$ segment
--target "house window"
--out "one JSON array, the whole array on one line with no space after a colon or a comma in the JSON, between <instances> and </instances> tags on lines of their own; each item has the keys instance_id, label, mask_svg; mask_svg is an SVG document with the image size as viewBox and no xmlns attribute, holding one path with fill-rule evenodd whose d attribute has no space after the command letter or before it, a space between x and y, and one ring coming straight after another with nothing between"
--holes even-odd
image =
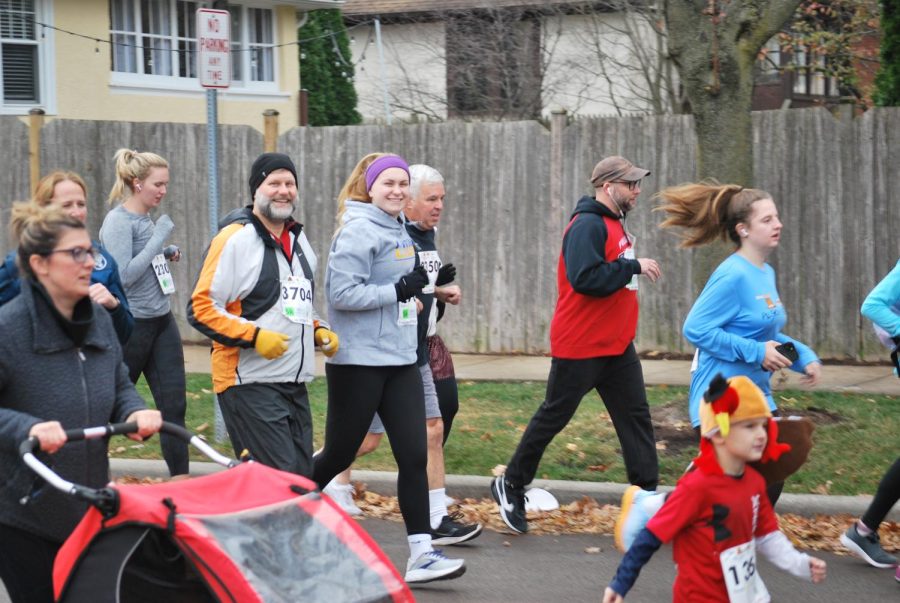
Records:
<instances>
[{"instance_id":1,"label":"house window","mask_svg":"<svg viewBox=\"0 0 900 603\"><path fill-rule=\"evenodd\" d=\"M3 105L26 105L31 106L41 103L40 76L40 49L35 21L39 21L35 0L0 0L0 64L3 94Z\"/></svg>"},{"instance_id":2,"label":"house window","mask_svg":"<svg viewBox=\"0 0 900 603\"><path fill-rule=\"evenodd\" d=\"M794 95L811 96L818 96L839 97L840 93L837 78L826 75L827 65L825 56L818 54L811 54L802 49L796 49L792 58L793 71L793 91Z\"/></svg>"},{"instance_id":3,"label":"house window","mask_svg":"<svg viewBox=\"0 0 900 603\"><path fill-rule=\"evenodd\" d=\"M110 0L111 37L113 43L112 68L114 72L173 78L196 78L196 9L209 7L211 3L192 0ZM259 83L274 82L274 18L272 9L251 7L235 4L228 4L232 25L232 86L252 86Z\"/></svg>"}]
</instances>

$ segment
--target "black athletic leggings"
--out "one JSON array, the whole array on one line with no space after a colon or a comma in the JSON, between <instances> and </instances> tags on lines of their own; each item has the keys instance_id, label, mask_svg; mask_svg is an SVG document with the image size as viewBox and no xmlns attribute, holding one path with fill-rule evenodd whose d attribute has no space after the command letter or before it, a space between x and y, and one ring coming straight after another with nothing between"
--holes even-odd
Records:
<instances>
[{"instance_id":1,"label":"black athletic leggings","mask_svg":"<svg viewBox=\"0 0 900 603\"><path fill-rule=\"evenodd\" d=\"M136 383L143 372L157 408L165 421L185 427L186 399L186 381L183 348L179 332L173 314L170 312L162 316L146 319L136 318L132 334L124 348L124 358L132 382ZM171 435L160 434L161 451L171 475L187 474L189 470L188 444Z\"/></svg>"},{"instance_id":2,"label":"black athletic leggings","mask_svg":"<svg viewBox=\"0 0 900 603\"><path fill-rule=\"evenodd\" d=\"M445 445L450 433L454 418L459 410L458 388L455 375L448 378L434 381L435 388L437 393L441 415L443 423L443 440L442 444Z\"/></svg>"},{"instance_id":3,"label":"black athletic leggings","mask_svg":"<svg viewBox=\"0 0 900 603\"><path fill-rule=\"evenodd\" d=\"M893 506L900 498L900 457L898 457L882 478L872 502L862 517L862 522L872 530L877 530Z\"/></svg>"},{"instance_id":4,"label":"black athletic leggings","mask_svg":"<svg viewBox=\"0 0 900 603\"><path fill-rule=\"evenodd\" d=\"M313 479L321 488L328 484L333 477L351 465L377 411L383 423L398 467L397 489L401 512L409 534L430 534L428 489L426 469L427 452L423 386L420 372L415 364L400 366L382 366L340 365L328 363L326 367L328 402L324 448L314 459Z\"/></svg>"},{"instance_id":5,"label":"black athletic leggings","mask_svg":"<svg viewBox=\"0 0 900 603\"><path fill-rule=\"evenodd\" d=\"M52 583L52 572L54 559L62 544L47 540L24 530L0 524L0 576L12 603L50 603L54 602Z\"/></svg>"}]
</instances>

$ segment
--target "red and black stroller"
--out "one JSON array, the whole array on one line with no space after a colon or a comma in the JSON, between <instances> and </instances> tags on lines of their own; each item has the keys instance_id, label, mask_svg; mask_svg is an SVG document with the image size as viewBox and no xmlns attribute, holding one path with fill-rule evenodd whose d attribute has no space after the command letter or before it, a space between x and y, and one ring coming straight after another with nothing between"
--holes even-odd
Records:
<instances>
[{"instance_id":1,"label":"red and black stroller","mask_svg":"<svg viewBox=\"0 0 900 603\"><path fill-rule=\"evenodd\" d=\"M177 426L165 423L162 430L190 442L215 462L229 470L188 480L146 485L112 485L97 490L66 481L34 456L35 439L26 440L19 449L24 461L53 487L92 504L90 509L60 550L54 565L54 591L57 602L277 602L414 601L409 588L373 539L329 499L321 496L311 480L250 461L242 463L219 454L198 437ZM69 441L134 432L136 424L118 424L95 428L68 430Z\"/></svg>"}]
</instances>

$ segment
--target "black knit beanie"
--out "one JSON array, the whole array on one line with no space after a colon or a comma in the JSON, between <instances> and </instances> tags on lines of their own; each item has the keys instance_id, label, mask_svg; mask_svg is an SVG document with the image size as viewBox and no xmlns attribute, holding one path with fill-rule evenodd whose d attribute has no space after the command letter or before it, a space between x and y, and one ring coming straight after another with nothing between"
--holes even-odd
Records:
<instances>
[{"instance_id":1,"label":"black knit beanie","mask_svg":"<svg viewBox=\"0 0 900 603\"><path fill-rule=\"evenodd\" d=\"M251 199L255 197L256 190L268 176L269 174L278 169L286 169L292 173L297 182L297 175L295 165L288 155L280 153L262 153L254 162L251 168L249 179L249 183Z\"/></svg>"}]
</instances>

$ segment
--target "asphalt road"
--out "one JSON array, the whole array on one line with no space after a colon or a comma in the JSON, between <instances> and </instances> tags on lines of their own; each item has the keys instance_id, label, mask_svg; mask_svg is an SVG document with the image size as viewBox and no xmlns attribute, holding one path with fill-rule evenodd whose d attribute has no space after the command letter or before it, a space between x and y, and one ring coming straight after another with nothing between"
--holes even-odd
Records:
<instances>
[{"instance_id":1,"label":"asphalt road","mask_svg":"<svg viewBox=\"0 0 900 603\"><path fill-rule=\"evenodd\" d=\"M486 532L469 544L445 548L445 554L466 559L468 569L465 575L456 580L435 582L413 588L417 601L424 603L494 603L599 602L604 588L613 575L621 556L615 549L611 537L586 535L542 536L517 536ZM900 584L894 580L893 570L877 570L855 558L819 553L828 562L828 578L825 583L817 585L798 580L761 560L760 570L773 601L797 603L900 602ZM626 599L630 603L658 603L671 600L671 587L675 574L669 547L663 547L644 569L635 587ZM408 556L408 549L402 524L383 520L364 519L361 524L376 540L402 573ZM10 602L0 585L0 603ZM600 547L600 553L586 553L589 547Z\"/></svg>"},{"instance_id":2,"label":"asphalt road","mask_svg":"<svg viewBox=\"0 0 900 603\"><path fill-rule=\"evenodd\" d=\"M486 532L470 544L444 548L445 555L467 559L467 573L459 579L429 583L412 589L418 602L426 603L469 602L476 603L493 603L600 602L604 588L613 575L621 557L609 536L576 535L554 536L517 536ZM900 583L895 582L893 570L878 570L855 558L820 553L828 564L829 577L824 584L815 585L797 579L761 560L760 571L774 602L809 603L883 602L900 601ZM663 547L644 569L637 583L626 599L630 603L658 603L671 600L671 587L675 576L670 547ZM365 518L362 524L379 543L398 568L405 569L408 549L402 524ZM601 551L595 555L584 552L588 547L600 547Z\"/></svg>"}]
</instances>

